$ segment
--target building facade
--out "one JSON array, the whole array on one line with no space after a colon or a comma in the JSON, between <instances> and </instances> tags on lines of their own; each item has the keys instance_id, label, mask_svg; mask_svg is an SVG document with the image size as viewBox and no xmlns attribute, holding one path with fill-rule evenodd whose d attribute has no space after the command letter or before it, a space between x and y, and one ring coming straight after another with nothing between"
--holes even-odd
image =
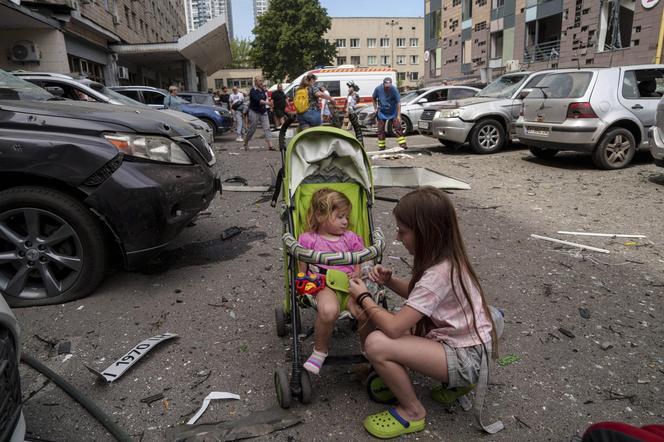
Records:
<instances>
[{"instance_id":1,"label":"building facade","mask_svg":"<svg viewBox=\"0 0 664 442\"><path fill-rule=\"evenodd\" d=\"M229 38L233 40L233 31L232 4L231 0L184 0L185 15L187 28L188 33L198 28L210 20L219 16L224 16L229 33Z\"/></svg>"},{"instance_id":2,"label":"building facade","mask_svg":"<svg viewBox=\"0 0 664 442\"><path fill-rule=\"evenodd\" d=\"M336 45L337 50L335 66L352 65L359 67L368 67L385 66L394 68L397 72L397 78L399 86L406 87L416 87L423 81L424 67L423 53L424 35L424 21L422 17L345 17L331 19L332 25L326 36L328 40Z\"/></svg>"},{"instance_id":3,"label":"building facade","mask_svg":"<svg viewBox=\"0 0 664 442\"><path fill-rule=\"evenodd\" d=\"M507 71L524 69L535 70L550 68L595 65L601 66L652 63L661 59L656 50L664 37L659 33L663 17L664 1L656 0L425 0L425 83L434 84L444 81L454 83L489 81Z\"/></svg>"},{"instance_id":4,"label":"building facade","mask_svg":"<svg viewBox=\"0 0 664 442\"><path fill-rule=\"evenodd\" d=\"M66 73L84 76L111 86L122 83L150 85L163 87L172 84L185 85L189 88L204 89L207 78L206 71L214 72L230 61L230 46L227 35L219 37L220 32L229 33L221 17L201 32L187 34L182 0L148 0L139 2L130 0L0 0L0 51L4 52L0 60L0 68L8 71L19 70Z\"/></svg>"},{"instance_id":5,"label":"building facade","mask_svg":"<svg viewBox=\"0 0 664 442\"><path fill-rule=\"evenodd\" d=\"M253 4L254 22L255 23L257 22L257 18L262 15L266 12L269 6L269 0L253 0Z\"/></svg>"},{"instance_id":6,"label":"building facade","mask_svg":"<svg viewBox=\"0 0 664 442\"><path fill-rule=\"evenodd\" d=\"M262 69L222 69L208 77L208 85L216 90L220 89L226 85L229 89L236 85L241 91L248 92L253 85L254 78L258 76L262 76Z\"/></svg>"}]
</instances>

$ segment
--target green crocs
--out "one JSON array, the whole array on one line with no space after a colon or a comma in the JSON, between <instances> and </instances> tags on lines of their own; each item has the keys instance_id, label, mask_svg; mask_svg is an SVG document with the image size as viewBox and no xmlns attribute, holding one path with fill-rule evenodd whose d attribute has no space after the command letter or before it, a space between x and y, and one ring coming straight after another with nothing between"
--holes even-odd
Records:
<instances>
[{"instance_id":1,"label":"green crocs","mask_svg":"<svg viewBox=\"0 0 664 442\"><path fill-rule=\"evenodd\" d=\"M438 385L431 389L431 398L435 401L445 405L449 405L461 397L467 394L475 388L475 384L467 387L457 387L449 389L442 385Z\"/></svg>"},{"instance_id":2,"label":"green crocs","mask_svg":"<svg viewBox=\"0 0 664 442\"><path fill-rule=\"evenodd\" d=\"M381 439L387 439L397 437L405 434L418 432L424 430L425 426L425 419L409 422L398 414L395 408L390 408L382 412L368 416L364 421L364 428L372 435Z\"/></svg>"}]
</instances>

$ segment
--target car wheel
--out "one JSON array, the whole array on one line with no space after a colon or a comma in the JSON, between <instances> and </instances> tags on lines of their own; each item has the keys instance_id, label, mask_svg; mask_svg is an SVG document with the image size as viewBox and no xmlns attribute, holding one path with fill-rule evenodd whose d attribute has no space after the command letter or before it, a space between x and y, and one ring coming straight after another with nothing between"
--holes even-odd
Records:
<instances>
[{"instance_id":1,"label":"car wheel","mask_svg":"<svg viewBox=\"0 0 664 442\"><path fill-rule=\"evenodd\" d=\"M106 269L105 241L100 226L92 213L83 205L71 196L54 190L37 187L18 187L0 192L0 290L10 307L56 304L81 298L91 293L101 281Z\"/></svg>"},{"instance_id":2,"label":"car wheel","mask_svg":"<svg viewBox=\"0 0 664 442\"><path fill-rule=\"evenodd\" d=\"M534 146L530 146L529 149L530 151L535 157L543 159L550 159L554 157L558 152L557 150L549 149L542 148Z\"/></svg>"},{"instance_id":3,"label":"car wheel","mask_svg":"<svg viewBox=\"0 0 664 442\"><path fill-rule=\"evenodd\" d=\"M505 144L505 131L502 125L496 120L491 118L479 121L473 129L470 136L470 146L475 153L482 154L486 154L493 153L501 149Z\"/></svg>"},{"instance_id":4,"label":"car wheel","mask_svg":"<svg viewBox=\"0 0 664 442\"><path fill-rule=\"evenodd\" d=\"M408 118L402 115L401 120L401 126L404 136L409 134L412 130L412 124ZM395 130L394 132L392 120L390 120L386 125L386 130L387 136L392 137L396 136Z\"/></svg>"},{"instance_id":5,"label":"car wheel","mask_svg":"<svg viewBox=\"0 0 664 442\"><path fill-rule=\"evenodd\" d=\"M217 132L216 124L211 120L207 118L200 118L203 122L207 124L211 130L214 136Z\"/></svg>"},{"instance_id":6,"label":"car wheel","mask_svg":"<svg viewBox=\"0 0 664 442\"><path fill-rule=\"evenodd\" d=\"M628 130L624 128L614 128L603 135L593 153L592 159L595 166L602 169L611 170L623 168L631 162L635 154L636 148L636 143L633 134Z\"/></svg>"}]
</instances>

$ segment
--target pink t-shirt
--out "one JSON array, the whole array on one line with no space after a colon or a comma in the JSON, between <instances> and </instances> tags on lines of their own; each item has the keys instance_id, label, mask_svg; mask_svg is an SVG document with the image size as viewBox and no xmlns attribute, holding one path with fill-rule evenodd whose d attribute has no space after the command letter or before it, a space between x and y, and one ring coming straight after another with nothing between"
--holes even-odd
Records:
<instances>
[{"instance_id":1,"label":"pink t-shirt","mask_svg":"<svg viewBox=\"0 0 664 442\"><path fill-rule=\"evenodd\" d=\"M431 319L434 327L428 331L426 338L443 342L452 347L467 347L491 341L491 324L482 307L482 301L479 291L472 283L468 274L464 272L464 280L474 307L474 314L459 284L458 276L453 290L451 282L449 261L446 260L426 270L409 295L406 304ZM481 339L479 339L473 325L473 318L477 318L477 326Z\"/></svg>"},{"instance_id":2,"label":"pink t-shirt","mask_svg":"<svg viewBox=\"0 0 664 442\"><path fill-rule=\"evenodd\" d=\"M323 237L315 232L308 232L302 233L298 239L299 244L308 249L323 252L354 252L364 250L364 245L362 239L355 233L351 231L346 231L339 239L334 241ZM327 269L335 269L349 274L354 271L354 265L335 266L319 265L317 266Z\"/></svg>"}]
</instances>

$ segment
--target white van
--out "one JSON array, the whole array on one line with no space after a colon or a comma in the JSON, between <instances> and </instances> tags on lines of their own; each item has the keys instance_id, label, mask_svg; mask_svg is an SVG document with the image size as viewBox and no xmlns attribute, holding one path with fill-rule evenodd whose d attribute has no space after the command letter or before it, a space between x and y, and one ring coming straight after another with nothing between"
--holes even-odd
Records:
<instances>
[{"instance_id":1,"label":"white van","mask_svg":"<svg viewBox=\"0 0 664 442\"><path fill-rule=\"evenodd\" d=\"M296 78L289 86L284 88L284 91L289 98L293 99L295 93L303 77L311 73L315 74L317 78L317 85L322 85L328 90L336 105L337 109L344 109L345 107L348 90L346 83L352 81L360 88L358 93L361 99L360 103L371 103L373 92L377 85L381 85L384 78L390 77L396 87L396 71L390 68L366 68L344 67L334 67L308 71Z\"/></svg>"}]
</instances>

